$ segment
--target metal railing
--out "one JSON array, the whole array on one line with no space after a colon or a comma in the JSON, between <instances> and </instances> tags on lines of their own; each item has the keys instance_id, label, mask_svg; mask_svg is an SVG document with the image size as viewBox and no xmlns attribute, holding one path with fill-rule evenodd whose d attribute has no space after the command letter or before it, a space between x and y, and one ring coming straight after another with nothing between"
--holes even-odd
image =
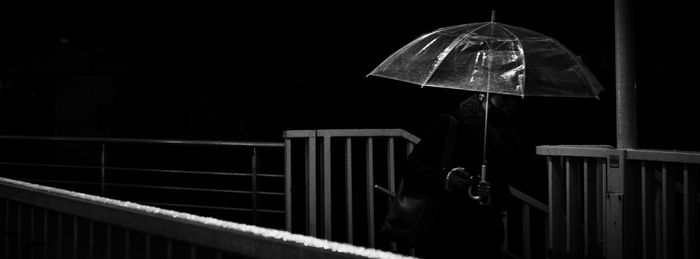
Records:
<instances>
[{"instance_id":1,"label":"metal railing","mask_svg":"<svg viewBox=\"0 0 700 259\"><path fill-rule=\"evenodd\" d=\"M328 241L278 230L231 222L85 194L3 178L0 179L0 257L9 259L14 258L183 258L193 259L198 258L224 259L230 258L406 258L400 255Z\"/></svg>"},{"instance_id":2,"label":"metal railing","mask_svg":"<svg viewBox=\"0 0 700 259\"><path fill-rule=\"evenodd\" d=\"M699 238L698 185L700 170L700 153L695 152L633 149L616 149L604 146L539 146L536 153L547 157L549 176L549 197L550 211L548 247L552 257L625 258L697 258Z\"/></svg>"},{"instance_id":3,"label":"metal railing","mask_svg":"<svg viewBox=\"0 0 700 259\"><path fill-rule=\"evenodd\" d=\"M392 250L389 240L378 240L376 232L386 212L388 197L383 196L375 197L375 185L386 186L387 191L396 192L396 165L402 163L420 139L402 129L328 129L326 130L303 130L285 131L285 136L287 159L286 168L288 179L288 207L304 208L304 211L287 214L288 229L308 235L370 247L376 247L387 250ZM519 237L505 239L519 241L521 244L506 243L503 250L513 258L531 258L535 255L545 255L544 235L548 209L545 204L512 187L511 192L520 202L517 207L508 211L504 220L508 234L512 237L519 233ZM293 201L290 197L293 190L304 190L304 197ZM539 221L541 229L531 229L531 222ZM539 239L543 245L536 246L532 239ZM360 194L353 191L362 189L366 190ZM510 251L515 247L519 248L517 253Z\"/></svg>"},{"instance_id":4,"label":"metal railing","mask_svg":"<svg viewBox=\"0 0 700 259\"><path fill-rule=\"evenodd\" d=\"M24 136L0 136L0 176L118 199L241 222L283 229L285 210L283 160L284 143L263 142L209 141L142 139L47 137Z\"/></svg>"}]
</instances>

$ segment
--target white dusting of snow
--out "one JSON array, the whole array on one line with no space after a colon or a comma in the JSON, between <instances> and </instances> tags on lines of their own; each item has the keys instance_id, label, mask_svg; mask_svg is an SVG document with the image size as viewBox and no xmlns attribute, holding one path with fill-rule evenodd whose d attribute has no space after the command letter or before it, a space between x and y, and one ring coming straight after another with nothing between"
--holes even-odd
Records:
<instances>
[{"instance_id":1,"label":"white dusting of snow","mask_svg":"<svg viewBox=\"0 0 700 259\"><path fill-rule=\"evenodd\" d=\"M239 231L248 233L269 239L281 240L287 242L301 244L305 246L371 258L413 258L375 249L359 247L348 244L340 243L292 233L285 231L278 230L227 221L164 209L130 202L117 200L50 187L4 178L0 178L1 182L22 186L46 192L69 196L97 203L137 210L146 213L199 223L224 229Z\"/></svg>"}]
</instances>

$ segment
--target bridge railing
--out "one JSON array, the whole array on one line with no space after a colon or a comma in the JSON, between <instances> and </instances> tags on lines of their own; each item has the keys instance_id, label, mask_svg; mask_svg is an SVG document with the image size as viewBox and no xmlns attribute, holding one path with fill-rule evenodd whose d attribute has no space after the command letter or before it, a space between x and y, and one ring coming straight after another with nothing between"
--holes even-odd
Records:
<instances>
[{"instance_id":1,"label":"bridge railing","mask_svg":"<svg viewBox=\"0 0 700 259\"><path fill-rule=\"evenodd\" d=\"M381 186L392 192L396 192L397 172L397 165L401 164L419 141L419 138L401 129L323 129L285 131L287 180L288 208L294 208L293 212L287 214L288 229L298 233L364 246L392 250L391 243L377 236L377 231L385 215L389 197L385 195L376 195L376 185ZM548 210L547 205L512 187L511 191L520 203L514 208L508 211L504 220L509 238L517 243L507 242L504 251L512 257L521 258L531 258L545 255L545 231ZM291 194L304 196L294 198ZM538 225L541 229L530 229Z\"/></svg>"},{"instance_id":2,"label":"bridge railing","mask_svg":"<svg viewBox=\"0 0 700 259\"><path fill-rule=\"evenodd\" d=\"M0 178L0 257L9 259L14 258L182 258L192 259L197 258L223 259L234 258L402 258L406 257L387 252L348 245L291 233L284 231L227 221L96 196L4 178Z\"/></svg>"},{"instance_id":3,"label":"bridge railing","mask_svg":"<svg viewBox=\"0 0 700 259\"><path fill-rule=\"evenodd\" d=\"M700 168L700 153L679 151L632 149L616 149L604 146L539 146L536 153L547 157L549 176L549 197L550 211L548 247L551 257L624 258L697 258L699 240L698 187Z\"/></svg>"},{"instance_id":4,"label":"bridge railing","mask_svg":"<svg viewBox=\"0 0 700 259\"><path fill-rule=\"evenodd\" d=\"M11 136L0 136L0 176L75 191L202 215L212 216L222 219L281 229L285 229L284 154L284 143L270 142L214 141L141 139Z\"/></svg>"}]
</instances>

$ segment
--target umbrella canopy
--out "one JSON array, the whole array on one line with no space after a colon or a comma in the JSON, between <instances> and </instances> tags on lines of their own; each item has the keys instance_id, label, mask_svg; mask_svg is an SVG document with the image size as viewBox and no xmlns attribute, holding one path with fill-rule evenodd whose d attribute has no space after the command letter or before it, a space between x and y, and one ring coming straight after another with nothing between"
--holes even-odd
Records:
<instances>
[{"instance_id":1,"label":"umbrella canopy","mask_svg":"<svg viewBox=\"0 0 700 259\"><path fill-rule=\"evenodd\" d=\"M421 36L394 53L373 70L369 75L388 78L426 86L523 96L578 97L590 97L597 98L603 87L579 58L555 39L527 29L491 21L482 23L473 23L441 28Z\"/></svg>"}]
</instances>

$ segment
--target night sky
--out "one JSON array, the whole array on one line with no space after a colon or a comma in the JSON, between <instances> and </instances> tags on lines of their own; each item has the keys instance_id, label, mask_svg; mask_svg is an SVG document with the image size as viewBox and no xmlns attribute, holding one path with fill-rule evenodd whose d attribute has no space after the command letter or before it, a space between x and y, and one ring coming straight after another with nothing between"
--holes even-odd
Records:
<instances>
[{"instance_id":1,"label":"night sky","mask_svg":"<svg viewBox=\"0 0 700 259\"><path fill-rule=\"evenodd\" d=\"M450 2L431 1L397 6L357 3L309 4L280 6L272 3L244 5L82 6L49 6L0 9L0 135L21 135L179 139L280 141L283 130L329 128L403 128L419 136L426 122L439 113L449 111L470 92L425 88L366 75L390 54L420 35L441 27L489 20L492 10L496 11L496 21L533 30L557 39L582 58L606 89L597 100L544 98L525 98L518 119L531 144L615 144L615 75L613 1L526 1L475 3L468 1ZM700 150L697 121L696 42L698 30L690 26L693 15L689 4L662 1L653 6L649 3L636 3L635 10L639 147L644 148Z\"/></svg>"}]
</instances>

